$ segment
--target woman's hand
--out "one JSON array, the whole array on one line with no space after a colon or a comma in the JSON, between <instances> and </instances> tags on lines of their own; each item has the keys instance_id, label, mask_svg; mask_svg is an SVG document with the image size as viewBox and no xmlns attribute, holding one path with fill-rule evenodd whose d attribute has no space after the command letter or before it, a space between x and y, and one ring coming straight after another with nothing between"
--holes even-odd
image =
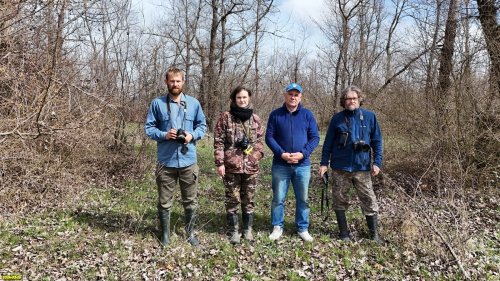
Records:
<instances>
[{"instance_id":1,"label":"woman's hand","mask_svg":"<svg viewBox=\"0 0 500 281\"><path fill-rule=\"evenodd\" d=\"M218 174L222 179L225 175L225 166L223 165L218 167L217 168L217 172Z\"/></svg>"}]
</instances>

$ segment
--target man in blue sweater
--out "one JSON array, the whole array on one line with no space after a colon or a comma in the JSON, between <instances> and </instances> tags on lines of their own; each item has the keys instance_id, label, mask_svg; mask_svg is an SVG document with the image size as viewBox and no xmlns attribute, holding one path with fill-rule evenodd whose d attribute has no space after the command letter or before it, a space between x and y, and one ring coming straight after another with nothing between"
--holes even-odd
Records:
<instances>
[{"instance_id":1,"label":"man in blue sweater","mask_svg":"<svg viewBox=\"0 0 500 281\"><path fill-rule=\"evenodd\" d=\"M308 233L310 211L308 197L308 187L310 179L311 167L310 156L319 143L319 136L317 123L312 112L301 105L302 87L298 84L292 83L286 87L283 106L271 112L268 121L265 139L266 143L274 154L272 168L272 182L273 198L271 212L273 231L268 238L273 241L279 239L283 233L285 201L290 182L292 183L296 200L295 222L298 234L305 242L313 242L313 237Z\"/></svg>"},{"instance_id":2,"label":"man in blue sweater","mask_svg":"<svg viewBox=\"0 0 500 281\"><path fill-rule=\"evenodd\" d=\"M170 241L170 213L175 192L175 185L179 182L185 215L186 230L188 237L188 242L194 246L199 244L194 232L197 203L198 175L199 169L197 165L196 150L196 141L201 139L204 135L206 130L206 119L199 102L194 98L183 93L184 78L182 70L175 68L170 68L166 74L165 82L168 88L168 94L154 99L150 106L144 128L147 136L157 142L157 157L158 161L155 173L159 197L158 202L158 212L161 229L161 242L165 247Z\"/></svg>"},{"instance_id":3,"label":"man in blue sweater","mask_svg":"<svg viewBox=\"0 0 500 281\"><path fill-rule=\"evenodd\" d=\"M320 167L321 177L328 169L328 163L333 171L333 206L337 219L341 239L348 242L350 238L345 212L349 208L348 191L353 185L361 204L361 209L366 218L371 239L378 243L382 241L378 238L377 227L378 204L372 185L371 177L379 174L382 161L382 135L375 114L370 111L361 108L363 97L361 90L355 86L349 86L341 92L340 103L344 110L334 115L330 122L323 146Z\"/></svg>"}]
</instances>

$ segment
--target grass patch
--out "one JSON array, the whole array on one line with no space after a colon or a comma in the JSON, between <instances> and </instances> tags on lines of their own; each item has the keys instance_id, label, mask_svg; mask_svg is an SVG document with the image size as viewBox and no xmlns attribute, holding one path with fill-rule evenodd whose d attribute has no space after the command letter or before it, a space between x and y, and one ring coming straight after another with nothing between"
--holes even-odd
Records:
<instances>
[{"instance_id":1,"label":"grass patch","mask_svg":"<svg viewBox=\"0 0 500 281\"><path fill-rule=\"evenodd\" d=\"M227 240L224 201L224 187L221 180L216 176L211 140L198 141L198 163L200 167L199 214L198 234L201 244L198 248L191 247L185 240L183 213L178 190L172 212L172 244L165 249L160 246L157 235L157 216L156 212L157 192L152 170L139 180L128 180L115 187L91 185L78 194L77 204L61 209L47 209L34 215L0 218L0 273L20 273L30 280L55 280L63 278L89 280L139 280L143 279L228 280L403 280L408 278L428 280L455 280L464 278L455 263L445 254L430 254L432 244L427 244L423 241L415 241L417 247L408 247L398 241L398 224L389 224L393 219L388 211L382 219L384 230L392 240L387 246L377 246L367 240L366 222L356 200L346 215L355 241L344 244L335 238L338 231L332 209L329 219L324 222L320 213L321 185L313 178L310 189L311 223L310 231L316 240L312 243L303 243L297 235L294 224L295 203L292 188L289 192L286 207L285 231L281 240L272 243L267 237L271 231L270 208L272 193L270 188L272 156L268 149L261 165L262 172L256 195L254 242L243 241L241 245L233 246ZM494 280L499 276L500 253L498 249L499 231L484 230L468 243L470 250L461 254L472 256L463 260L469 273L477 279ZM390 190L382 194L381 203L385 210L399 210L397 193ZM317 167L319 148L313 156L313 174ZM146 151L154 151L153 143ZM434 210L443 211L439 205Z\"/></svg>"}]
</instances>

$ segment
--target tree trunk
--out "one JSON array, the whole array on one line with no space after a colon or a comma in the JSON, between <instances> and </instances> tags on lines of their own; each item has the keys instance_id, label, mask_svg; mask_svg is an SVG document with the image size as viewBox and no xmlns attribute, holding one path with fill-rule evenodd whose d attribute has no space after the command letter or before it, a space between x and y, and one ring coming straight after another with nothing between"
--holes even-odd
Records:
<instances>
[{"instance_id":1,"label":"tree trunk","mask_svg":"<svg viewBox=\"0 0 500 281\"><path fill-rule=\"evenodd\" d=\"M216 55L215 55L217 36L217 31L219 23L218 10L218 0L211 0L212 13L212 17L210 31L210 37L208 55L208 61L206 67L203 71L202 76L202 82L200 96L200 102L207 118L207 124L208 130L212 130L213 121L215 116L213 113L213 104L212 100L214 99L215 91L215 65Z\"/></svg>"},{"instance_id":2,"label":"tree trunk","mask_svg":"<svg viewBox=\"0 0 500 281\"><path fill-rule=\"evenodd\" d=\"M479 17L485 38L487 50L491 61L490 79L492 88L491 91L491 101L495 100L495 96L500 96L500 23L497 21L500 7L498 5L498 1L492 0L477 0L479 15ZM494 103L491 102L487 104L489 110Z\"/></svg>"},{"instance_id":3,"label":"tree trunk","mask_svg":"<svg viewBox=\"0 0 500 281\"><path fill-rule=\"evenodd\" d=\"M433 87L433 78L435 77L434 72L434 58L436 46L438 41L438 37L440 26L440 22L442 2L441 0L437 0L436 15L435 27L432 39L431 47L431 51L429 55L429 61L426 70L426 82L424 91L428 101L432 101L436 102L435 96L431 94Z\"/></svg>"},{"instance_id":4,"label":"tree trunk","mask_svg":"<svg viewBox=\"0 0 500 281\"><path fill-rule=\"evenodd\" d=\"M457 26L458 0L450 0L448 16L446 23L443 45L440 56L440 65L438 77L438 89L435 94L437 95L437 104L436 102L437 114L436 119L438 127L438 135L442 136L446 135L447 127L447 117L446 108L447 98L449 95L451 83L451 74L453 70L453 60L455 37L456 39Z\"/></svg>"}]
</instances>

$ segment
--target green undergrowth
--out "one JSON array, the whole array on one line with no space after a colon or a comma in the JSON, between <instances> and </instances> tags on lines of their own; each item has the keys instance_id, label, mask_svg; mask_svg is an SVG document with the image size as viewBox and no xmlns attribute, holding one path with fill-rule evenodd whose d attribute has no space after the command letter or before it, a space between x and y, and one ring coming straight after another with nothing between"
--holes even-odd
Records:
<instances>
[{"instance_id":1,"label":"green undergrowth","mask_svg":"<svg viewBox=\"0 0 500 281\"><path fill-rule=\"evenodd\" d=\"M321 212L321 192L323 187L318 179L312 178L310 192L311 220L310 232L316 240L312 243L303 243L297 235L294 224L294 202L292 189L288 195L284 236L275 243L267 238L271 230L270 213L272 194L270 185L271 154L268 150L261 164L262 170L256 196L255 223L254 227L255 241L232 246L225 235L224 187L215 170L210 139L198 142L200 174L198 237L201 243L200 247L194 248L187 243L184 229L183 212L178 191L172 214L172 243L163 249L158 240L157 199L156 186L152 170L140 181L128 181L114 187L89 185L79 193L75 204L64 209L46 210L27 216L20 215L0 218L0 274L22 274L28 280L164 280L458 280L465 278L448 253L439 256L398 242L398 229L388 222L381 220L381 236L390 239L386 245L377 245L367 239L366 221L355 200L347 215L353 239L349 244L336 239L337 227L332 209L326 222ZM497 224L497 231L483 231L469 243L472 250L461 254L469 274L489 280L498 280L499 249L498 244L500 237ZM388 191L386 195L390 203L396 195L393 191ZM386 210L399 206L384 206ZM313 157L318 160L318 150Z\"/></svg>"}]
</instances>

